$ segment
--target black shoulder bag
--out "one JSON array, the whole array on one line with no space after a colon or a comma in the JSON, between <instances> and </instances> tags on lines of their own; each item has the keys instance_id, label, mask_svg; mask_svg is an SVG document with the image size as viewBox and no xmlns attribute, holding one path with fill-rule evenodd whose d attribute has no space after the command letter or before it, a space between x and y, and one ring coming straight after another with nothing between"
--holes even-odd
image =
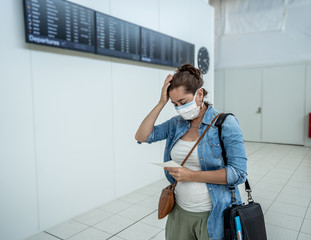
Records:
<instances>
[{"instance_id":1,"label":"black shoulder bag","mask_svg":"<svg viewBox=\"0 0 311 240\"><path fill-rule=\"evenodd\" d=\"M252 190L247 179L246 178L245 186L245 190L248 195L248 204L246 205L243 203L242 205L238 205L235 195L235 187L228 186L232 196L232 206L224 210L224 240L267 240L264 217L260 204L255 202L254 201L251 195ZM215 124L218 128L220 144L222 149L222 154L224 161L225 165L227 165L227 160L226 153L223 142L221 138L221 130L222 124L227 116L234 114L227 113L219 116ZM241 231L237 232L236 230L239 230L239 226L236 226L237 222L240 222L241 227ZM236 217L240 217L236 219Z\"/></svg>"}]
</instances>

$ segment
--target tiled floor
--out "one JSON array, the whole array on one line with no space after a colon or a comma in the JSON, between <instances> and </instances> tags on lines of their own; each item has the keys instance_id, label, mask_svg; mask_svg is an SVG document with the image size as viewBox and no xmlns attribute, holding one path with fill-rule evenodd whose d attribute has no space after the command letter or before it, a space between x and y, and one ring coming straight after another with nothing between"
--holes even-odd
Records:
<instances>
[{"instance_id":1,"label":"tiled floor","mask_svg":"<svg viewBox=\"0 0 311 240\"><path fill-rule=\"evenodd\" d=\"M272 144L268 144L245 142L248 159L248 167L249 181L253 189L253 197L255 201L260 203L265 214L265 218L268 240L311 240L311 148L296 146ZM167 181L163 179L135 192L100 207L45 231L27 240L57 240L61 239L76 240L102 240L106 239L117 240L165 240L164 231L166 219L160 220L157 219L157 205L160 191L164 186L168 185ZM246 200L246 194L243 193L242 198ZM240 186L242 193L244 186Z\"/></svg>"}]
</instances>

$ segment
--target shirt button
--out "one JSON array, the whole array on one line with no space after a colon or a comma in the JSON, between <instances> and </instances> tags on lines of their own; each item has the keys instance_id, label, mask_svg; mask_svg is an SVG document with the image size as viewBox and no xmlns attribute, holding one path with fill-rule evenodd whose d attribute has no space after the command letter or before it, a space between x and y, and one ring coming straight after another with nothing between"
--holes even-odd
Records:
<instances>
[{"instance_id":1,"label":"shirt button","mask_svg":"<svg viewBox=\"0 0 311 240\"><path fill-rule=\"evenodd\" d=\"M210 187L209 190L212 190Z\"/></svg>"},{"instance_id":2,"label":"shirt button","mask_svg":"<svg viewBox=\"0 0 311 240\"><path fill-rule=\"evenodd\" d=\"M203 161L203 158L199 159L202 161Z\"/></svg>"}]
</instances>

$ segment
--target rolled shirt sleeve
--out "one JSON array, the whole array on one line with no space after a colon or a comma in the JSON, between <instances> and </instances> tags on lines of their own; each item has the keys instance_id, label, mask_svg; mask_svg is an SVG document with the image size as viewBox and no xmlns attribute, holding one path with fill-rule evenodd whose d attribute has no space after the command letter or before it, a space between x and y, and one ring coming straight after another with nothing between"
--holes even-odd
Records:
<instances>
[{"instance_id":1,"label":"rolled shirt sleeve","mask_svg":"<svg viewBox=\"0 0 311 240\"><path fill-rule=\"evenodd\" d=\"M247 160L246 156L244 143L242 133L237 120L233 115L229 115L224 122L222 126L222 138L226 152L227 159L228 159L226 168L227 174L227 181L228 185L235 186L245 182L247 177L247 163L246 165Z\"/></svg>"},{"instance_id":2,"label":"rolled shirt sleeve","mask_svg":"<svg viewBox=\"0 0 311 240\"><path fill-rule=\"evenodd\" d=\"M145 142L150 144L151 143L166 139L168 136L170 121L172 120L167 120L161 124L154 126L153 130L152 131L149 135L146 141ZM140 144L142 143L138 141L139 145Z\"/></svg>"}]
</instances>

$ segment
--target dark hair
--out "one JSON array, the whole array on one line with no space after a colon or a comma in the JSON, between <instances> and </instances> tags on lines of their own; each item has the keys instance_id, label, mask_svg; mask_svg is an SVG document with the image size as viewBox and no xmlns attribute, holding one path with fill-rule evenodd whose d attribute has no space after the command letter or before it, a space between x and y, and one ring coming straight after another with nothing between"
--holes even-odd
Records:
<instances>
[{"instance_id":1,"label":"dark hair","mask_svg":"<svg viewBox=\"0 0 311 240\"><path fill-rule=\"evenodd\" d=\"M202 77L202 73L201 71L190 64L185 64L180 66L179 66L174 75L172 79L168 88L168 92L172 90L181 86L184 88L185 93L190 93L194 95L196 91L200 88L202 88L203 92L203 97L206 97L208 92L203 88L202 87L204 83L204 81ZM208 105L207 101L205 103Z\"/></svg>"}]
</instances>

